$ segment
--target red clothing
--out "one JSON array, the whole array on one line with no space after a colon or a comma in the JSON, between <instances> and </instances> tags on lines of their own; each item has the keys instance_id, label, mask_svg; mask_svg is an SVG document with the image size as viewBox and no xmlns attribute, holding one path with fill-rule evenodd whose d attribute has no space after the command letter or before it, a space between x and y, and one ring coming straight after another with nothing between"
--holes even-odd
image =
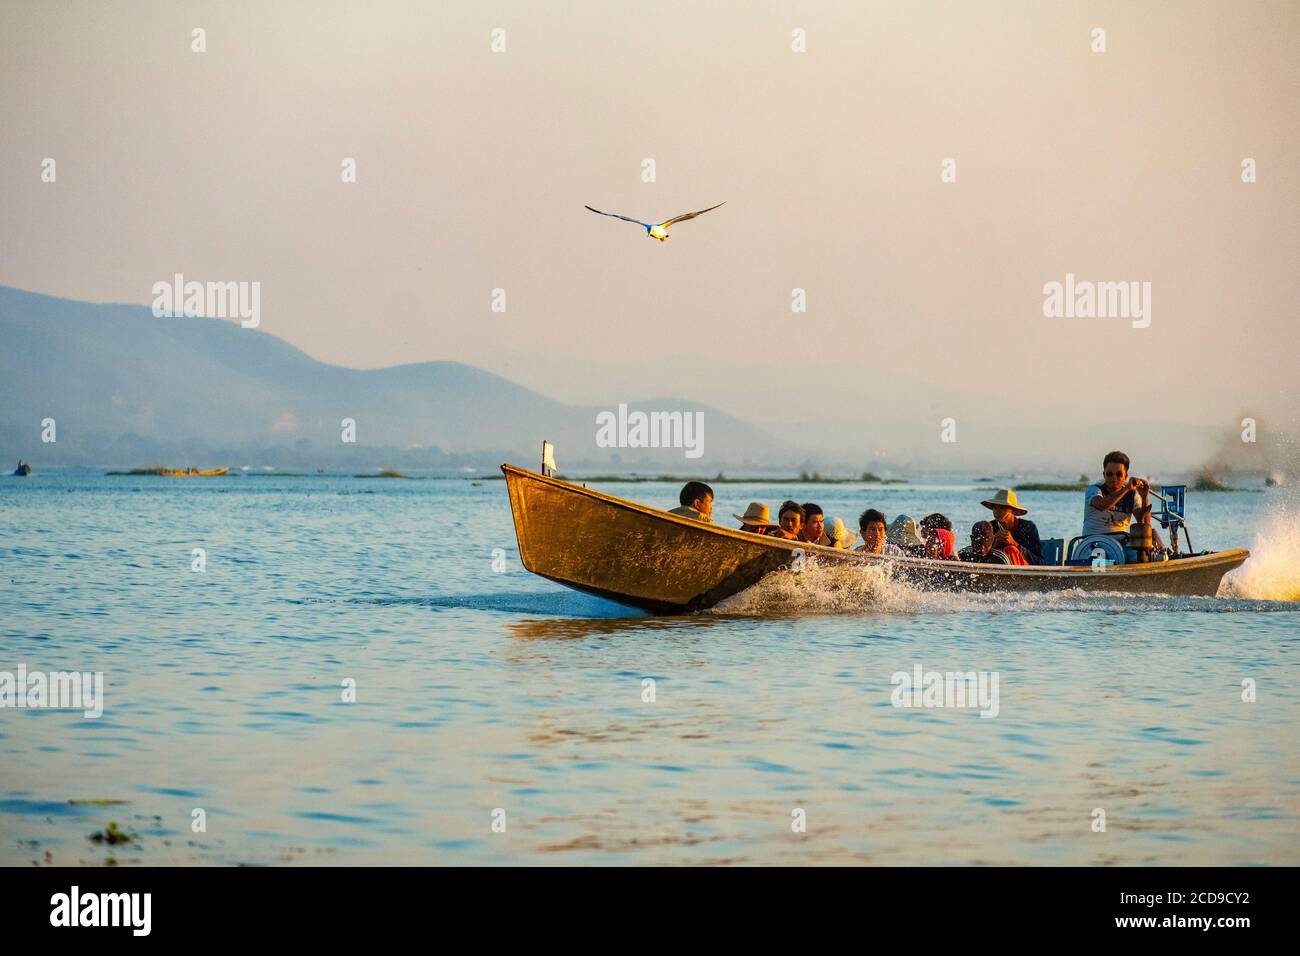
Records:
<instances>
[{"instance_id":1,"label":"red clothing","mask_svg":"<svg viewBox=\"0 0 1300 956\"><path fill-rule=\"evenodd\" d=\"M1008 557L1010 564L1014 565L1027 566L1029 563L1021 551L1020 547L1014 540L998 549L1004 553Z\"/></svg>"},{"instance_id":2,"label":"red clothing","mask_svg":"<svg viewBox=\"0 0 1300 956\"><path fill-rule=\"evenodd\" d=\"M955 538L954 531L937 527L934 532L942 545L942 552L940 557L944 559L956 559Z\"/></svg>"}]
</instances>

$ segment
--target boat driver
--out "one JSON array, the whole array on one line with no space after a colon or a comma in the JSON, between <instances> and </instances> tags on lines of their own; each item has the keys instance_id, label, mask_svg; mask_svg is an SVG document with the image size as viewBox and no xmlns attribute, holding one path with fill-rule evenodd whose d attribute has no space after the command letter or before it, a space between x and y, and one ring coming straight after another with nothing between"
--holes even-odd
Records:
<instances>
[{"instance_id":1,"label":"boat driver","mask_svg":"<svg viewBox=\"0 0 1300 956\"><path fill-rule=\"evenodd\" d=\"M1129 476L1130 458L1122 451L1112 451L1103 458L1103 481L1091 484L1086 491L1082 535L1126 533L1135 510L1149 506L1150 485L1147 479ZM1157 532L1153 532L1155 546L1164 548Z\"/></svg>"}]
</instances>

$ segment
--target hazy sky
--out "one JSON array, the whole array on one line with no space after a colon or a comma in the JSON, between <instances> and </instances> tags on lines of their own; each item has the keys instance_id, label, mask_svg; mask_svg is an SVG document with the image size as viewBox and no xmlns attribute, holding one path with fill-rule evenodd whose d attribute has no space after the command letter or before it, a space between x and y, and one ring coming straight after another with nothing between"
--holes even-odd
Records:
<instances>
[{"instance_id":1,"label":"hazy sky","mask_svg":"<svg viewBox=\"0 0 1300 956\"><path fill-rule=\"evenodd\" d=\"M187 278L262 282L262 327L322 360L363 368L440 358L470 362L567 401L598 405L670 395L709 403L757 422L856 443L855 426L904 420L1018 420L1045 427L1140 417L1235 426L1244 412L1291 425L1299 418L1300 2L613 3L64 3L5 1L0 14L0 283L72 298L149 304L151 284L181 271ZM1136 330L1128 319L1044 318L1043 286L1070 273L1087 280L1151 282L1151 327ZM588 213L584 203L654 221L726 200L727 205L653 242L634 226ZM357 159L358 183L340 182L343 158ZM57 183L40 182L43 158L57 160ZM791 313L793 288L806 289L808 312ZM506 289L507 312L489 311L494 287ZM192 28L206 29L206 53L191 52ZM1257 162L1257 183L1241 182L1245 157ZM642 182L642 159L656 161L657 182ZM807 53L791 51L794 29L806 30ZM941 163L956 160L956 183L941 182ZM1105 29L1106 52L1092 52L1094 27ZM505 29L506 53L490 49L496 27Z\"/></svg>"}]
</instances>

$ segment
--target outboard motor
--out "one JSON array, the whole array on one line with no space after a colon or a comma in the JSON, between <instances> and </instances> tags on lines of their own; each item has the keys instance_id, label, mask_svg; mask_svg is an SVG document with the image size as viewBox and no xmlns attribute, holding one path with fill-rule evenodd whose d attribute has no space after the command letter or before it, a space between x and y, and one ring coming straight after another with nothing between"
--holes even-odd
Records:
<instances>
[{"instance_id":1,"label":"outboard motor","mask_svg":"<svg viewBox=\"0 0 1300 956\"><path fill-rule=\"evenodd\" d=\"M1133 522L1129 527L1126 555L1131 563L1151 563L1154 546L1153 530L1150 524L1150 507L1138 511L1145 511L1146 523ZM1135 518L1139 513L1135 511Z\"/></svg>"},{"instance_id":2,"label":"outboard motor","mask_svg":"<svg viewBox=\"0 0 1300 956\"><path fill-rule=\"evenodd\" d=\"M1134 553L1130 560L1135 563L1151 563L1154 559L1153 555L1155 550L1153 530L1151 522L1151 515L1152 507L1149 501L1145 507L1135 508L1133 512L1134 521L1130 525L1128 531L1128 543L1127 551Z\"/></svg>"}]
</instances>

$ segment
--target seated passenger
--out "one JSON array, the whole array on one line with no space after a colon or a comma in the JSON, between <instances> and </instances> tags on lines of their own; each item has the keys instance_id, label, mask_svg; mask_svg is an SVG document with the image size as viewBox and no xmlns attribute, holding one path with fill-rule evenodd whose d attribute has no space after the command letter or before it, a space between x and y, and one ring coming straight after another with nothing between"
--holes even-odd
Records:
<instances>
[{"instance_id":1,"label":"seated passenger","mask_svg":"<svg viewBox=\"0 0 1300 956\"><path fill-rule=\"evenodd\" d=\"M1008 564L1020 566L1028 565L1029 563L1018 542L1008 536L1005 529L999 530L995 524L995 536L994 543L1001 546L995 547L991 554L1004 556Z\"/></svg>"},{"instance_id":2,"label":"seated passenger","mask_svg":"<svg viewBox=\"0 0 1300 956\"><path fill-rule=\"evenodd\" d=\"M1134 519L1134 512L1150 506L1150 484L1146 479L1129 476L1130 459L1124 452L1112 451L1103 458L1103 482L1092 483L1086 491L1082 535L1126 533L1129 525ZM1157 531L1152 533L1157 548L1164 548Z\"/></svg>"},{"instance_id":3,"label":"seated passenger","mask_svg":"<svg viewBox=\"0 0 1300 956\"><path fill-rule=\"evenodd\" d=\"M991 563L988 558L992 548L994 529L989 521L978 521L972 527L970 533L970 545L962 549L958 553L959 560L967 562L980 563Z\"/></svg>"},{"instance_id":4,"label":"seated passenger","mask_svg":"<svg viewBox=\"0 0 1300 956\"><path fill-rule=\"evenodd\" d=\"M713 490L707 484L697 481L689 481L684 486L679 495L680 507L669 510L669 514L679 515L708 523L713 523L711 518L714 496Z\"/></svg>"},{"instance_id":5,"label":"seated passenger","mask_svg":"<svg viewBox=\"0 0 1300 956\"><path fill-rule=\"evenodd\" d=\"M801 506L804 513L804 523L799 535L800 541L826 546L831 544L830 540L826 533L824 513L822 508L814 503L805 503Z\"/></svg>"},{"instance_id":6,"label":"seated passenger","mask_svg":"<svg viewBox=\"0 0 1300 956\"><path fill-rule=\"evenodd\" d=\"M781 505L778 517L779 526L768 531L769 536L783 538L787 540L800 540L800 532L803 526L804 518L803 507L793 500L787 500Z\"/></svg>"},{"instance_id":7,"label":"seated passenger","mask_svg":"<svg viewBox=\"0 0 1300 956\"><path fill-rule=\"evenodd\" d=\"M957 551L955 532L951 529L941 529L936 529L936 534L941 540L943 547L942 559L947 560L957 560L956 550Z\"/></svg>"},{"instance_id":8,"label":"seated passenger","mask_svg":"<svg viewBox=\"0 0 1300 956\"><path fill-rule=\"evenodd\" d=\"M1019 505L1015 491L1011 489L999 489L993 498L982 501L982 505L993 511L994 539L994 548L1004 551L1013 564L1041 564L1041 540L1035 524L1023 518L1027 510Z\"/></svg>"},{"instance_id":9,"label":"seated passenger","mask_svg":"<svg viewBox=\"0 0 1300 956\"><path fill-rule=\"evenodd\" d=\"M924 539L920 535L916 521L911 516L900 513L888 527L888 541L900 549L902 554L912 557L927 557L927 551Z\"/></svg>"},{"instance_id":10,"label":"seated passenger","mask_svg":"<svg viewBox=\"0 0 1300 956\"><path fill-rule=\"evenodd\" d=\"M759 502L751 502L743 514L732 516L742 522L740 530L762 535L766 535L771 528L775 527L770 520L770 512L768 506Z\"/></svg>"},{"instance_id":11,"label":"seated passenger","mask_svg":"<svg viewBox=\"0 0 1300 956\"><path fill-rule=\"evenodd\" d=\"M864 544L857 551L866 553L893 556L902 556L902 550L888 542L886 519L883 513L875 509L868 509L859 516L859 531Z\"/></svg>"},{"instance_id":12,"label":"seated passenger","mask_svg":"<svg viewBox=\"0 0 1300 956\"><path fill-rule=\"evenodd\" d=\"M835 517L825 521L825 535L828 546L839 549L851 549L856 539L856 534L847 528L841 518Z\"/></svg>"},{"instance_id":13,"label":"seated passenger","mask_svg":"<svg viewBox=\"0 0 1300 956\"><path fill-rule=\"evenodd\" d=\"M927 556L936 559L956 560L955 536L952 530L952 523L946 516L934 512L922 519L920 523L921 532L927 548Z\"/></svg>"}]
</instances>

